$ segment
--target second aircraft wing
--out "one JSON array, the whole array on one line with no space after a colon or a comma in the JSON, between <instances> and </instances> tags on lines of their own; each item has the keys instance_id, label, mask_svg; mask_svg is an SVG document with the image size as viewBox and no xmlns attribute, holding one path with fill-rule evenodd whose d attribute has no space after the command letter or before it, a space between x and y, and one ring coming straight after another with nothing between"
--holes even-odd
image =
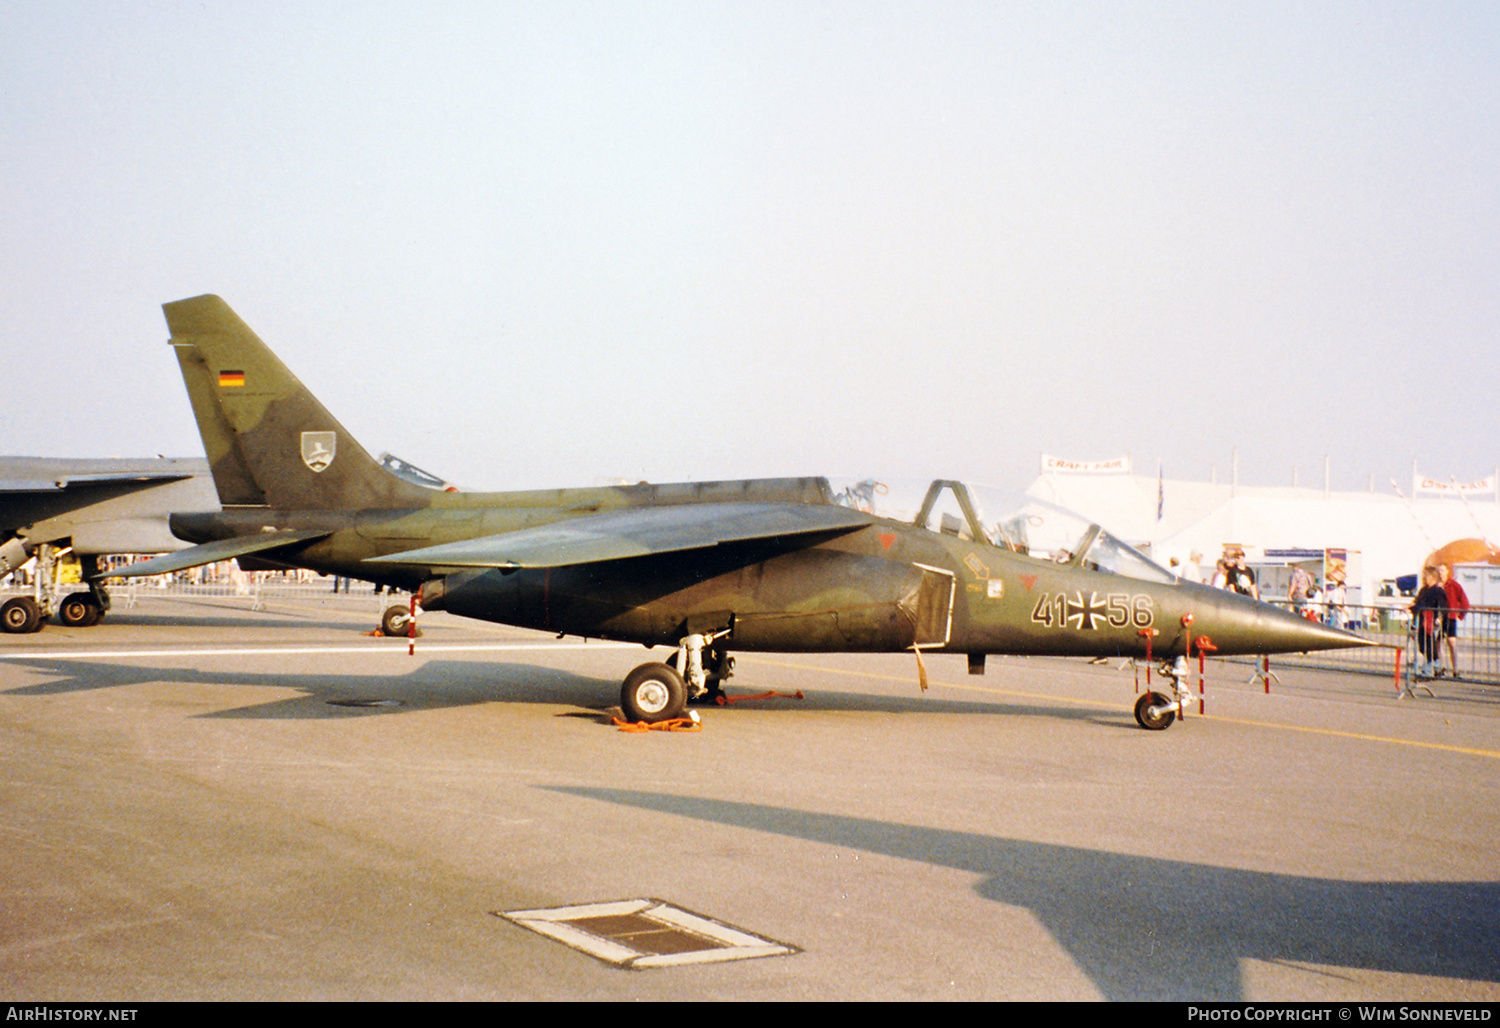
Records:
<instances>
[{"instance_id":1,"label":"second aircraft wing","mask_svg":"<svg viewBox=\"0 0 1500 1028\"><path fill-rule=\"evenodd\" d=\"M323 538L329 535L329 530L286 530L253 534L209 542L145 561L106 571L99 577L108 578L130 578L175 572L222 560L256 554Z\"/></svg>"},{"instance_id":2,"label":"second aircraft wing","mask_svg":"<svg viewBox=\"0 0 1500 1028\"><path fill-rule=\"evenodd\" d=\"M846 507L783 503L728 502L636 507L582 516L548 525L454 542L368 559L368 563L386 563L443 567L536 568L575 565L705 548L730 543L799 536L844 534L870 524L871 516Z\"/></svg>"}]
</instances>

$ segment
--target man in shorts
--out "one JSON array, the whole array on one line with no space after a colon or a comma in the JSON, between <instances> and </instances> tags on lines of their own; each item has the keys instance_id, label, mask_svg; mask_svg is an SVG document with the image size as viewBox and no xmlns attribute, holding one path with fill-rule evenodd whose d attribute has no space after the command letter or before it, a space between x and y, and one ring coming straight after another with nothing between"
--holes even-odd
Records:
<instances>
[{"instance_id":1,"label":"man in shorts","mask_svg":"<svg viewBox=\"0 0 1500 1028\"><path fill-rule=\"evenodd\" d=\"M1442 586L1447 598L1447 604L1444 613L1444 634L1446 638L1450 669L1454 679L1460 678L1456 663L1456 640L1458 621L1465 617L1470 606L1470 602L1462 586L1453 575L1451 567L1442 563L1438 568ZM1439 668L1438 675L1443 673Z\"/></svg>"}]
</instances>

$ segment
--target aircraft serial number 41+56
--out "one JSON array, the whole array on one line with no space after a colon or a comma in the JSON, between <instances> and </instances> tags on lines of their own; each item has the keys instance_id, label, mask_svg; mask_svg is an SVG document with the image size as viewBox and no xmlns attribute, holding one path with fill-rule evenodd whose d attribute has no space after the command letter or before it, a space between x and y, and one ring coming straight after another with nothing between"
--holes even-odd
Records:
<instances>
[{"instance_id":1,"label":"aircraft serial number 41+56","mask_svg":"<svg viewBox=\"0 0 1500 1028\"><path fill-rule=\"evenodd\" d=\"M1160 659L1174 693L1146 692L1134 709L1140 725L1164 729L1185 711L1188 658L1209 650L1220 655L1294 652L1364 645L1364 640L1240 595L1181 581L1105 531L1025 496L1001 507L991 492L946 479L906 492L883 480L776 479L481 493L427 487L376 462L222 300L210 295L168 303L163 307L223 510L172 515L171 531L196 546L131 567L129 575L161 574L231 557L258 568L305 568L415 592L422 608L562 634L676 647L671 661L642 664L625 677L620 702L629 719L655 722L680 716L689 701L715 697L731 670L733 652L916 652L967 654L970 673L982 673L987 653Z\"/></svg>"}]
</instances>

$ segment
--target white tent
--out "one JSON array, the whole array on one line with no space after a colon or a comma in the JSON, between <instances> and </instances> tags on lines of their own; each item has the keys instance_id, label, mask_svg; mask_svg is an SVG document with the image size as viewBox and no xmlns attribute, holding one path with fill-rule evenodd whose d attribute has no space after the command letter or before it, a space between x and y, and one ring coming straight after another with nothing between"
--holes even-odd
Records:
<instances>
[{"instance_id":1,"label":"white tent","mask_svg":"<svg viewBox=\"0 0 1500 1028\"><path fill-rule=\"evenodd\" d=\"M1205 577L1227 544L1241 544L1253 563L1268 550L1309 550L1342 549L1359 553L1359 581L1350 580L1350 586L1360 586L1367 603L1381 580L1417 572L1428 553L1458 538L1500 539L1500 504L1491 499L1427 498L1408 500L1396 495L1290 487L1263 487L1168 480L1130 474L1043 473L1026 492L1089 518L1124 540L1147 550L1164 567L1175 556L1186 566L1192 551L1203 555Z\"/></svg>"}]
</instances>

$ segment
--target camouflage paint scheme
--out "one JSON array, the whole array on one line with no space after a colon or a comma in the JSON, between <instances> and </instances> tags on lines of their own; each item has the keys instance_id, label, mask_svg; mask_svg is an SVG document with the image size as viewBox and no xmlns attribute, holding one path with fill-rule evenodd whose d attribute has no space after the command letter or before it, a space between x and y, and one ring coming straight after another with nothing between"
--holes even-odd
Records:
<instances>
[{"instance_id":1,"label":"camouflage paint scheme","mask_svg":"<svg viewBox=\"0 0 1500 1028\"><path fill-rule=\"evenodd\" d=\"M174 570L235 555L250 566L307 568L419 592L423 607L496 622L580 636L676 646L695 633L711 637L713 668L731 651L932 651L970 654L971 670L982 670L984 653L1145 657L1181 656L1206 635L1218 654L1260 654L1362 645L1363 640L1231 593L1180 581L1130 550L1143 576L1099 570L1083 547L1066 563L1052 562L990 541L963 483L935 480L916 519L898 522L839 502L827 479L801 478L485 493L425 489L388 472L339 424L220 298L206 295L164 305L166 316L224 511L172 517L173 532L200 546L136 567L136 575ZM968 523L929 528L938 499L956 500ZM1124 549L1094 525L1092 535Z\"/></svg>"}]
</instances>

